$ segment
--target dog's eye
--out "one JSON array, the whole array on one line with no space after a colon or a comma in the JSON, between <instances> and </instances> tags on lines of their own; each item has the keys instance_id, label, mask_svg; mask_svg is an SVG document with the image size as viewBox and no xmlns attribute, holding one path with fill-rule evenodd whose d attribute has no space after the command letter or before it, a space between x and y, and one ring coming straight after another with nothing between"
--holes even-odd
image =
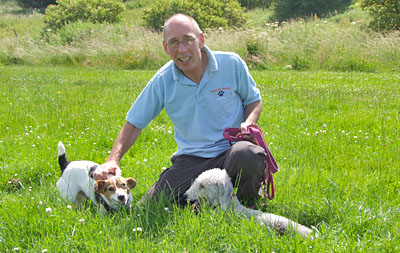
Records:
<instances>
[{"instance_id":1,"label":"dog's eye","mask_svg":"<svg viewBox=\"0 0 400 253\"><path fill-rule=\"evenodd\" d=\"M126 189L126 184L124 183L122 183L121 186L122 189Z\"/></svg>"},{"instance_id":2,"label":"dog's eye","mask_svg":"<svg viewBox=\"0 0 400 253\"><path fill-rule=\"evenodd\" d=\"M113 187L109 187L108 190L109 191L115 191Z\"/></svg>"}]
</instances>

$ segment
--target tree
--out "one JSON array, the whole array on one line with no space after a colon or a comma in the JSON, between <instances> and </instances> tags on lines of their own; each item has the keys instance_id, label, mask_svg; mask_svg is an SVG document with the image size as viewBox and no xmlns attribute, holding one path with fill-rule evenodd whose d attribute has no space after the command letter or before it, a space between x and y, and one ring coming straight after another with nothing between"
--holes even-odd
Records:
<instances>
[{"instance_id":1,"label":"tree","mask_svg":"<svg viewBox=\"0 0 400 253\"><path fill-rule=\"evenodd\" d=\"M379 0L362 0L361 7L369 12L373 20L368 24L373 30L379 31L400 30L400 0L384 0L386 1Z\"/></svg>"},{"instance_id":2,"label":"tree","mask_svg":"<svg viewBox=\"0 0 400 253\"><path fill-rule=\"evenodd\" d=\"M274 0L238 0L242 7L244 7L249 10L251 9L260 8L264 8L262 9L268 8L270 7L273 1Z\"/></svg>"},{"instance_id":3,"label":"tree","mask_svg":"<svg viewBox=\"0 0 400 253\"><path fill-rule=\"evenodd\" d=\"M50 30L55 32L65 25L71 23L79 21L83 22L98 23L115 23L120 21L120 17L119 15L125 8L122 2L118 0L58 0L56 5L49 5L46 10L44 21L46 25L45 29Z\"/></svg>"},{"instance_id":4,"label":"tree","mask_svg":"<svg viewBox=\"0 0 400 253\"><path fill-rule=\"evenodd\" d=\"M176 13L183 13L192 16L198 23L202 29L213 27L244 26L248 19L248 17L244 15L244 10L236 0L160 0L155 3L145 10L143 19L146 26L157 31L161 31L164 23L169 17Z\"/></svg>"},{"instance_id":5,"label":"tree","mask_svg":"<svg viewBox=\"0 0 400 253\"><path fill-rule=\"evenodd\" d=\"M309 17L310 16L315 15L319 17L324 17L334 12L343 12L349 7L353 0L328 0L330 1L322 0L274 0L272 5L273 11L274 9L273 19L280 21L289 20L288 19Z\"/></svg>"},{"instance_id":6,"label":"tree","mask_svg":"<svg viewBox=\"0 0 400 253\"><path fill-rule=\"evenodd\" d=\"M21 6L25 8L26 8L45 9L48 5L57 3L56 2L56 0L17 0L17 3Z\"/></svg>"}]
</instances>

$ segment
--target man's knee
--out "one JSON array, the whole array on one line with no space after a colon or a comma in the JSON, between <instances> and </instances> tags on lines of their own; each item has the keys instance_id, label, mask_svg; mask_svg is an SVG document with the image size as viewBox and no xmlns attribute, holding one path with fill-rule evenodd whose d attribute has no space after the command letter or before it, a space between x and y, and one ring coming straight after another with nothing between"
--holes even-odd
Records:
<instances>
[{"instance_id":1,"label":"man's knee","mask_svg":"<svg viewBox=\"0 0 400 253\"><path fill-rule=\"evenodd\" d=\"M256 198L258 196L258 192L262 182L265 177L265 169L266 155L264 149L248 141L242 141L234 144L227 154L224 163L224 167L232 179L232 183L236 186L238 186L238 190L237 195L239 200Z\"/></svg>"},{"instance_id":2,"label":"man's knee","mask_svg":"<svg viewBox=\"0 0 400 253\"><path fill-rule=\"evenodd\" d=\"M266 156L265 152L263 148L252 143L247 141L242 141L234 144L231 150L229 159L233 159L230 163L236 167L243 169L246 169L247 172L252 174L259 171L259 170L263 171L265 167L265 160Z\"/></svg>"}]
</instances>

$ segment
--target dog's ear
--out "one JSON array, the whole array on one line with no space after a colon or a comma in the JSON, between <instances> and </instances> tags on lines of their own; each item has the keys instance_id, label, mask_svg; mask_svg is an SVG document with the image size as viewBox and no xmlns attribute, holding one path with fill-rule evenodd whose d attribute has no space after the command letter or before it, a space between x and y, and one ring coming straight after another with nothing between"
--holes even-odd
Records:
<instances>
[{"instance_id":1,"label":"dog's ear","mask_svg":"<svg viewBox=\"0 0 400 253\"><path fill-rule=\"evenodd\" d=\"M129 188L129 189L133 189L136 185L136 180L135 180L131 178L127 178L127 184Z\"/></svg>"},{"instance_id":2,"label":"dog's ear","mask_svg":"<svg viewBox=\"0 0 400 253\"><path fill-rule=\"evenodd\" d=\"M105 191L104 190L106 183L105 185L105 180L97 180L95 183L94 187L94 191L97 193L101 193Z\"/></svg>"},{"instance_id":3,"label":"dog's ear","mask_svg":"<svg viewBox=\"0 0 400 253\"><path fill-rule=\"evenodd\" d=\"M218 184L219 189L218 196L219 204L221 205L221 209L225 211L228 207L232 198L233 194L233 189L229 181L227 181L231 179L230 178L226 178L224 181L220 182L219 186Z\"/></svg>"}]
</instances>

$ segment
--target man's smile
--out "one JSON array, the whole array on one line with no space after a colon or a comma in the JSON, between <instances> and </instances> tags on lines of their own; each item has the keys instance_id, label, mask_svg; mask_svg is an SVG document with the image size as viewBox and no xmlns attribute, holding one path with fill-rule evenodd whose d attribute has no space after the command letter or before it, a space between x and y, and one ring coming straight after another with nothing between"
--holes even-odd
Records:
<instances>
[{"instance_id":1,"label":"man's smile","mask_svg":"<svg viewBox=\"0 0 400 253\"><path fill-rule=\"evenodd\" d=\"M187 56L183 57L179 57L177 58L180 62L185 63L189 62L192 57L190 56Z\"/></svg>"}]
</instances>

